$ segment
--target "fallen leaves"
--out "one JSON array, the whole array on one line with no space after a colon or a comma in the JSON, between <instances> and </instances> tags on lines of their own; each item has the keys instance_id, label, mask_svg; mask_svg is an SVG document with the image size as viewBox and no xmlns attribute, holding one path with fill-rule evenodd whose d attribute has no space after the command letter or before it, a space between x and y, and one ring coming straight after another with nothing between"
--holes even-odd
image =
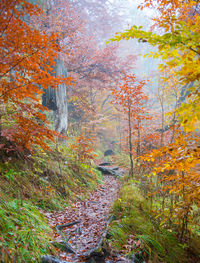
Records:
<instances>
[{"instance_id":1,"label":"fallen leaves","mask_svg":"<svg viewBox=\"0 0 200 263\"><path fill-rule=\"evenodd\" d=\"M97 190L90 194L90 197L86 200L77 202L66 208L64 212L49 213L45 213L48 220L49 225L53 228L55 241L59 242L63 239L57 232L55 226L67 224L74 221L79 220L81 223L64 228L62 231L68 242L72 248L76 251L76 255L70 254L63 252L58 255L62 259L75 262L80 262L81 256L89 250L97 245L98 241L105 230L107 222L109 216L109 212L113 202L117 198L117 194L119 189L119 181L115 178L111 176L104 176L104 185L99 185L101 186Z\"/></svg>"}]
</instances>

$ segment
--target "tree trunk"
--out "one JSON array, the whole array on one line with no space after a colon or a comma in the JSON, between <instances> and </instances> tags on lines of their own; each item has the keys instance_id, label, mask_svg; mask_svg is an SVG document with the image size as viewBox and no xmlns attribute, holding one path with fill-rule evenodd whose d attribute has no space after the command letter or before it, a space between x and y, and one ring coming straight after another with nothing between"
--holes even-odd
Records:
<instances>
[{"instance_id":1,"label":"tree trunk","mask_svg":"<svg viewBox=\"0 0 200 263\"><path fill-rule=\"evenodd\" d=\"M164 128L164 109L163 100L161 100L161 104L162 116L162 122L161 126L162 124L161 131L161 141L160 146L163 147L163 142Z\"/></svg>"},{"instance_id":2,"label":"tree trunk","mask_svg":"<svg viewBox=\"0 0 200 263\"><path fill-rule=\"evenodd\" d=\"M130 103L128 106L128 118L129 134L129 149L130 165L130 174L132 178L133 176L133 159L132 148L133 150L132 143L132 135L131 122L131 118Z\"/></svg>"},{"instance_id":3,"label":"tree trunk","mask_svg":"<svg viewBox=\"0 0 200 263\"><path fill-rule=\"evenodd\" d=\"M65 84L61 84L57 86L57 90L50 87L43 92L45 92L43 95L42 102L43 106L45 106L54 112L54 129L60 133L64 133L67 131L68 123L68 111L67 94L66 90L67 88ZM67 77L67 69L66 69L63 61L59 59L57 61L56 59L55 74L56 76L60 76Z\"/></svg>"},{"instance_id":4,"label":"tree trunk","mask_svg":"<svg viewBox=\"0 0 200 263\"><path fill-rule=\"evenodd\" d=\"M2 111L1 106L2 104L0 99L0 145L2 142Z\"/></svg>"},{"instance_id":5,"label":"tree trunk","mask_svg":"<svg viewBox=\"0 0 200 263\"><path fill-rule=\"evenodd\" d=\"M137 154L137 157L141 156L140 155L140 141L141 137L140 132L140 122L138 119L138 124L137 135L138 139L137 137L137 152L136 150Z\"/></svg>"},{"instance_id":6,"label":"tree trunk","mask_svg":"<svg viewBox=\"0 0 200 263\"><path fill-rule=\"evenodd\" d=\"M121 124L120 115L118 115L118 127L119 133L120 147L120 153L122 150L122 141L121 128Z\"/></svg>"},{"instance_id":7,"label":"tree trunk","mask_svg":"<svg viewBox=\"0 0 200 263\"><path fill-rule=\"evenodd\" d=\"M44 93L42 97L42 104L48 108L53 111L53 118L54 126L53 128L60 133L64 134L67 130L68 126L68 110L67 95L66 90L67 86L63 83L64 84L59 84L56 89L54 89L50 87L45 90L44 89ZM56 60L56 64L54 69L56 73L52 73L56 76L61 76L65 78L67 78L68 75L67 70L65 66L63 61L59 55ZM47 0L45 2L44 0L46 10L46 14L48 17L48 19L45 24L47 28L50 28L50 24L52 9L54 4L53 1Z\"/></svg>"}]
</instances>

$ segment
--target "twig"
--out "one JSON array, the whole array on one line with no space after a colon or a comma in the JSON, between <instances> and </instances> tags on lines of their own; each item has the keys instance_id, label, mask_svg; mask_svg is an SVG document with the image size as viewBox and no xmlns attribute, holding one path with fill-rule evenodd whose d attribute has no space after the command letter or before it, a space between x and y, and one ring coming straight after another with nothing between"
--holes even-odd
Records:
<instances>
[{"instance_id":1,"label":"twig","mask_svg":"<svg viewBox=\"0 0 200 263\"><path fill-rule=\"evenodd\" d=\"M112 216L108 219L107 223L105 231L104 231L99 240L97 244L97 246L96 246L88 251L89 252L87 252L83 255L87 258L89 258L93 252L97 251L102 245L103 241L106 236L108 231L108 227L109 223L113 220L114 217Z\"/></svg>"},{"instance_id":2,"label":"twig","mask_svg":"<svg viewBox=\"0 0 200 263\"><path fill-rule=\"evenodd\" d=\"M67 252L76 254L76 251L70 246L68 242L69 240L69 238L66 238L64 234L62 233L62 229L66 227L72 226L76 224L80 223L80 221L73 221L75 222L71 222L67 224L61 225L57 225L55 228L59 234L60 234L63 239L63 242L67 251Z\"/></svg>"},{"instance_id":3,"label":"twig","mask_svg":"<svg viewBox=\"0 0 200 263\"><path fill-rule=\"evenodd\" d=\"M66 227L72 226L81 222L82 221L75 221L62 225L58 225L54 228L56 228L56 230L61 230Z\"/></svg>"}]
</instances>

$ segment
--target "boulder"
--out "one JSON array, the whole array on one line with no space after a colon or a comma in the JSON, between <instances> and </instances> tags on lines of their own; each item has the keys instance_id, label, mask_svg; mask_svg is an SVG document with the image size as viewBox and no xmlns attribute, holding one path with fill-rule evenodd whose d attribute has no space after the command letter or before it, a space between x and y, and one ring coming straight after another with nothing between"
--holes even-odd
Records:
<instances>
[{"instance_id":1,"label":"boulder","mask_svg":"<svg viewBox=\"0 0 200 263\"><path fill-rule=\"evenodd\" d=\"M108 156L115 155L114 151L111 149L109 149L104 152L104 156Z\"/></svg>"},{"instance_id":2,"label":"boulder","mask_svg":"<svg viewBox=\"0 0 200 263\"><path fill-rule=\"evenodd\" d=\"M100 163L99 166L110 166L112 164L108 162L102 162L104 163Z\"/></svg>"},{"instance_id":3,"label":"boulder","mask_svg":"<svg viewBox=\"0 0 200 263\"><path fill-rule=\"evenodd\" d=\"M116 171L116 166L114 169L112 168L101 166L97 166L97 169L103 173L105 175L111 175L117 177L121 177L122 175L117 169Z\"/></svg>"}]
</instances>

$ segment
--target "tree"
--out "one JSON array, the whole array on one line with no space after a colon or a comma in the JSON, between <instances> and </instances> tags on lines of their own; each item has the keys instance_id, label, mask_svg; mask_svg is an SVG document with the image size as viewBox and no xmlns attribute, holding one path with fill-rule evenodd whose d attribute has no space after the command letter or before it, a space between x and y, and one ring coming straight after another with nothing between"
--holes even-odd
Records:
<instances>
[{"instance_id":1,"label":"tree","mask_svg":"<svg viewBox=\"0 0 200 263\"><path fill-rule=\"evenodd\" d=\"M104 45L104 42L116 31L114 30L119 28L120 27L118 26L123 24L125 20L120 14L119 16L119 2L117 5L117 1L111 3L109 0L95 0L91 2L92 1L84 0L69 0L69 1L72 5L81 15L81 16L87 24L88 30L88 31L92 32L93 39L95 39L100 45ZM120 8L122 5L122 3L120 3Z\"/></svg>"},{"instance_id":2,"label":"tree","mask_svg":"<svg viewBox=\"0 0 200 263\"><path fill-rule=\"evenodd\" d=\"M160 16L154 18L155 24L153 25L165 32L160 35L151 31L147 32L143 31L141 27L133 26L125 32L117 34L111 41L118 41L122 39L126 39L135 38L143 42L147 42L153 46L158 46L158 51L153 54L153 51L148 57L161 57L164 63L160 66L161 72L165 70L173 70L174 76L178 78L181 85L192 84L189 90L189 95L183 104L179 107L178 112L181 125L185 131L194 131L197 127L200 120L198 112L200 111L200 96L199 89L200 67L199 59L200 53L200 48L199 44L200 38L199 29L200 27L198 2L194 1L187 1L183 3L179 1L165 0L157 1L146 0L144 4L139 8L143 9L144 6L158 9Z\"/></svg>"},{"instance_id":3,"label":"tree","mask_svg":"<svg viewBox=\"0 0 200 263\"><path fill-rule=\"evenodd\" d=\"M142 27L133 26L125 32L117 35L111 41L117 41L124 39L136 38L141 42L147 42L158 48L157 52L149 54L150 57L160 57L162 60L160 67L161 74L167 71L171 73L165 81L169 81L172 76L180 88L179 93L182 93L181 87L186 87L187 91L184 101L180 98L176 103L176 108L171 114L173 119L178 118L177 129L173 130L171 143L153 151L143 158L144 160L152 162L154 166L150 166L150 174L158 176L160 184L160 193L165 192L170 198L170 195L175 196L174 205L172 197L168 215L170 223L176 216L179 220L174 223L179 226L180 236L181 240L188 229L189 221L192 225L192 213L194 204L199 205L199 184L198 161L199 157L198 138L198 130L200 119L200 95L199 88L200 66L199 60L200 52L200 48L199 44L200 38L200 34L199 6L198 1L185 1L159 0L155 1L149 0L145 0L143 5L139 5L141 10L145 7L153 8L157 10L152 29L148 32L142 30ZM158 27L162 34L155 32ZM167 222L165 217L164 222ZM163 206L163 212L165 211Z\"/></svg>"},{"instance_id":4,"label":"tree","mask_svg":"<svg viewBox=\"0 0 200 263\"><path fill-rule=\"evenodd\" d=\"M26 1L22 2L18 0L11 0L7 1L1 1L0 6L0 20L1 24L0 41L0 96L1 118L1 141L3 136L20 146L31 149L32 144L38 144L44 148L48 148L45 142L46 139L50 140L54 140L54 136L58 134L47 127L47 120L44 112L48 108L41 106L41 96L43 93L43 89L47 89L50 86L54 88L63 83L70 84L69 79L53 75L53 66L60 50L58 43L59 35L53 32L47 34L44 29L39 29L41 18L43 14L42 10L36 6Z\"/></svg>"},{"instance_id":5,"label":"tree","mask_svg":"<svg viewBox=\"0 0 200 263\"><path fill-rule=\"evenodd\" d=\"M128 138L129 146L130 168L130 174L133 178L133 170L134 166L133 161L133 146L132 141L133 129L137 130L137 145L136 149L137 157L139 157L140 153L140 137L141 121L146 118L145 114L144 105L147 102L148 98L144 93L142 89L146 83L145 81L138 81L135 74L124 75L126 76L122 80L122 84L111 89L113 97L112 103L119 105L119 109L126 114L128 121Z\"/></svg>"},{"instance_id":6,"label":"tree","mask_svg":"<svg viewBox=\"0 0 200 263\"><path fill-rule=\"evenodd\" d=\"M75 85L68 88L67 91L69 106L69 117L71 120L70 126L76 126L75 130L80 130L83 126L90 133L96 131L94 122L97 118L98 98L98 94L101 93L119 79L121 78L121 75L124 70L128 71L132 66L135 61L135 56L132 55L128 57L123 58L119 56L119 45L114 43L113 45L107 46L102 45L102 38L100 41L99 36L94 36L93 31L97 32L96 25L93 20L101 21L98 16L103 16L104 20L108 20L110 14L101 3L101 7L105 12L100 14L98 2L96 2L91 5L84 3L87 1L78 1L75 6L71 0L68 4L62 0L56 0L52 6L46 19L48 22L48 32L58 32L62 40L60 43L62 50L61 57L62 57L69 76L73 78ZM84 12L85 8L89 8L90 11ZM63 17L62 21L58 18Z\"/></svg>"}]
</instances>

